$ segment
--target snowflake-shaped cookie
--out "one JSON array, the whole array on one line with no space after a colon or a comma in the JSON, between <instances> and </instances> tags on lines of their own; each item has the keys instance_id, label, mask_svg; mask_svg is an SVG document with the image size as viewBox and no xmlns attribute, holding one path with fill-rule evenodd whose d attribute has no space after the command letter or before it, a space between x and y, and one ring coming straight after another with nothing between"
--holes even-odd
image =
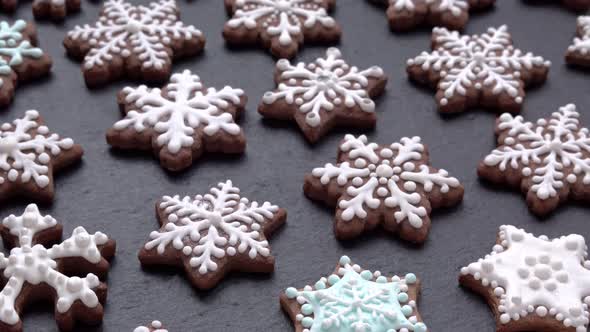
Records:
<instances>
[{"instance_id":1,"label":"snowflake-shaped cookie","mask_svg":"<svg viewBox=\"0 0 590 332\"><path fill-rule=\"evenodd\" d=\"M109 268L108 260L113 257L115 250L115 242L102 233L89 234L83 227L77 227L70 238L48 249L44 245L58 242L62 235L62 228L52 216L42 216L35 204L29 204L21 216L11 215L4 219L0 228L0 234L6 246L13 247L8 258L0 253L0 269L6 283L0 293L0 331L19 332L23 330L23 324L20 316L28 305L38 301L51 300L55 301L55 316L60 330L72 330L76 321L94 324L102 322L103 312L102 304L106 299L107 286L98 279L105 278ZM85 277L77 277L87 273Z\"/></svg>"},{"instance_id":2,"label":"snowflake-shaped cookie","mask_svg":"<svg viewBox=\"0 0 590 332\"><path fill-rule=\"evenodd\" d=\"M366 136L362 135L357 138L347 134L339 147L338 164L334 165L329 163L322 167L314 169L311 174L306 175L304 189L306 195L312 199L337 205L335 225L336 236L343 239L356 237L366 230L370 230L382 223L384 228L391 232L398 232L403 239L420 243L425 241L430 227L429 212L434 208L458 204L462 199L464 188L455 177L450 177L447 171L434 169L429 164L427 151L419 137L403 138L398 142L385 147L374 143L369 143Z\"/></svg>"},{"instance_id":3,"label":"snowflake-shaped cookie","mask_svg":"<svg viewBox=\"0 0 590 332\"><path fill-rule=\"evenodd\" d=\"M12 25L5 21L0 21L0 107L8 105L13 99L17 82L24 82L44 76L48 74L52 65L52 61L50 57L37 47L37 39L35 26L22 20L17 20Z\"/></svg>"},{"instance_id":4,"label":"snowflake-shaped cookie","mask_svg":"<svg viewBox=\"0 0 590 332\"><path fill-rule=\"evenodd\" d=\"M525 53L513 47L511 37L506 26L496 28L489 28L487 32L481 35L466 36L443 28L434 28L432 38L432 53L424 52L407 62L407 71L410 78L418 83L437 86L436 98L440 112L446 113L461 112L476 106L515 113L520 111L525 96L524 87L545 82L551 62L530 53Z\"/></svg>"},{"instance_id":5,"label":"snowflake-shaped cookie","mask_svg":"<svg viewBox=\"0 0 590 332\"><path fill-rule=\"evenodd\" d=\"M91 87L102 85L122 77L152 82L162 82L169 78L173 59L198 54L204 49L205 39L201 32L191 25L186 25L180 21L180 13L174 0L161 0L152 2L147 6L142 5L134 6L123 0L106 0L97 24L77 26L67 34L64 44L69 55L83 61L82 68L86 84Z\"/></svg>"},{"instance_id":6,"label":"snowflake-shaped cookie","mask_svg":"<svg viewBox=\"0 0 590 332\"><path fill-rule=\"evenodd\" d=\"M548 331L567 331L586 332L590 315L588 308L590 301L590 263L587 259L587 248L584 238L579 235L570 235L550 240L547 236L535 236L513 226L505 225L500 227L497 242L491 254L461 269L460 283L464 286L484 295L496 316L499 331L525 330Z\"/></svg>"},{"instance_id":7,"label":"snowflake-shaped cookie","mask_svg":"<svg viewBox=\"0 0 590 332\"><path fill-rule=\"evenodd\" d=\"M81 6L81 0L32 0L32 7L33 15L38 19L42 19L49 18L56 21L63 20L67 14L78 12ZM0 10L6 12L12 13L16 11L17 5L24 0L0 0Z\"/></svg>"},{"instance_id":8,"label":"snowflake-shaped cookie","mask_svg":"<svg viewBox=\"0 0 590 332\"><path fill-rule=\"evenodd\" d=\"M277 90L266 92L258 111L265 117L276 119L294 119L308 140L314 142L335 126L372 127L376 124L375 104L371 98L376 97L384 91L387 79L380 67L374 66L365 70L360 70L356 67L348 65L342 58L340 50L329 47L324 58L318 58L314 62L307 64L301 62L294 66L288 60L282 59L277 62L275 78Z\"/></svg>"},{"instance_id":9,"label":"snowflake-shaped cookie","mask_svg":"<svg viewBox=\"0 0 590 332\"><path fill-rule=\"evenodd\" d=\"M275 56L281 58L294 58L303 42L316 43L333 43L339 41L341 34L341 29L334 19L327 14L335 5L336 0L225 0L226 9L231 18L225 25L223 32L224 37L227 42L233 45L240 46L260 43Z\"/></svg>"},{"instance_id":10,"label":"snowflake-shaped cookie","mask_svg":"<svg viewBox=\"0 0 590 332\"><path fill-rule=\"evenodd\" d=\"M271 233L285 222L286 211L268 202L259 203L240 196L240 190L228 180L212 188L208 194L192 197L166 196L156 204L158 220L162 227L150 234L150 239L140 251L139 258L143 265L174 265L183 266L192 284L199 289L208 289L213 287L230 271L241 271L266 273L274 271L274 262L267 239Z\"/></svg>"},{"instance_id":11,"label":"snowflake-shaped cookie","mask_svg":"<svg viewBox=\"0 0 590 332\"><path fill-rule=\"evenodd\" d=\"M66 167L80 160L83 153L81 147L73 142L72 138L61 138L58 134L52 133L44 124L37 111L27 111L23 118L14 120L13 122L0 125L0 196L4 199L16 195L25 196L42 201L51 201L54 195L53 172Z\"/></svg>"},{"instance_id":12,"label":"snowflake-shaped cookie","mask_svg":"<svg viewBox=\"0 0 590 332\"><path fill-rule=\"evenodd\" d=\"M168 332L168 330L164 328L163 327L162 323L160 321L154 320L147 326L142 326L135 328L133 332Z\"/></svg>"},{"instance_id":13,"label":"snowflake-shaped cookie","mask_svg":"<svg viewBox=\"0 0 590 332\"><path fill-rule=\"evenodd\" d=\"M387 14L391 28L395 31L406 31L423 25L436 26L443 26L455 30L460 30L465 26L469 18L469 12L482 10L493 6L496 0L369 0L382 5L387 6Z\"/></svg>"},{"instance_id":14,"label":"snowflake-shaped cookie","mask_svg":"<svg viewBox=\"0 0 590 332\"><path fill-rule=\"evenodd\" d=\"M403 279L398 276L388 277L384 276L378 271L363 270L360 266L352 263L349 257L342 256L333 274L327 277L323 277L312 286L308 285L302 289L288 288L280 298L282 307L294 321L296 332L328 332L332 331L347 332L357 332L361 331L372 332L426 332L427 328L419 316L416 303L420 285L418 280L414 274L407 274Z\"/></svg>"},{"instance_id":15,"label":"snowflake-shaped cookie","mask_svg":"<svg viewBox=\"0 0 590 332\"><path fill-rule=\"evenodd\" d=\"M571 65L574 65L586 67L590 67L590 16L580 16L577 20L577 36L574 38L573 43L568 49L566 55L566 62Z\"/></svg>"},{"instance_id":16,"label":"snowflake-shaped cookie","mask_svg":"<svg viewBox=\"0 0 590 332\"><path fill-rule=\"evenodd\" d=\"M572 103L561 108L547 119L540 119L535 123L525 122L521 116L514 117L509 114L502 114L497 122L496 131L498 138L498 148L492 151L480 164L478 170L479 176L496 183L506 183L516 187L520 187L526 195L527 202L531 210L538 215L545 215L555 210L560 202L571 198L579 200L590 201L590 196L586 193L590 192L590 136L587 128L581 127L579 121L579 114Z\"/></svg>"},{"instance_id":17,"label":"snowflake-shaped cookie","mask_svg":"<svg viewBox=\"0 0 590 332\"><path fill-rule=\"evenodd\" d=\"M125 118L115 123L107 133L107 142L115 148L148 150L152 149L164 168L173 171L185 169L204 152L241 153L245 150L246 141L241 128L233 121L243 112L247 99L243 90L227 86L220 90L213 88L205 88L197 75L194 75L188 70L172 75L169 83L163 89L152 88L142 85L136 88L126 87L119 93L118 102Z\"/></svg>"}]
</instances>

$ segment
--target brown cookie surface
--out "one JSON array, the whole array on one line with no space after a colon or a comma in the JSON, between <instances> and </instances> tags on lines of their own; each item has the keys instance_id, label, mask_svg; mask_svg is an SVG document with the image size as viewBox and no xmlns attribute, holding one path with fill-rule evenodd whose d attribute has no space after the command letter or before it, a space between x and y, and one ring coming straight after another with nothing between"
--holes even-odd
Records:
<instances>
[{"instance_id":1,"label":"brown cookie surface","mask_svg":"<svg viewBox=\"0 0 590 332\"><path fill-rule=\"evenodd\" d=\"M505 25L498 28L489 28L483 35L462 35L455 31L450 31L445 28L434 28L432 36L432 52L424 52L407 62L407 72L410 79L419 84L436 88L436 99L440 113L459 113L475 107L487 108L495 111L516 113L520 112L525 95L524 88L545 82L551 64L539 56L524 52L514 47L508 29Z\"/></svg>"},{"instance_id":2,"label":"brown cookie surface","mask_svg":"<svg viewBox=\"0 0 590 332\"><path fill-rule=\"evenodd\" d=\"M36 19L51 19L57 21L63 20L68 14L80 11L81 4L81 0L32 0L32 10ZM16 10L17 6L23 0L0 0L0 10L3 11L12 13Z\"/></svg>"},{"instance_id":3,"label":"brown cookie surface","mask_svg":"<svg viewBox=\"0 0 590 332\"><path fill-rule=\"evenodd\" d=\"M569 46L566 55L566 62L570 65L578 66L583 67L590 67L590 16L580 16L577 20L577 29L576 36L573 40L573 44Z\"/></svg>"},{"instance_id":4,"label":"brown cookie surface","mask_svg":"<svg viewBox=\"0 0 590 332\"><path fill-rule=\"evenodd\" d=\"M588 309L590 289L590 263L587 259L586 244L583 237L575 234L552 239L545 236L536 237L522 229L507 224L500 228L492 253L461 269L459 280L460 284L484 297L495 317L498 332L526 331L579 332L587 331L590 313Z\"/></svg>"},{"instance_id":5,"label":"brown cookie surface","mask_svg":"<svg viewBox=\"0 0 590 332\"><path fill-rule=\"evenodd\" d=\"M224 27L223 35L227 43L234 46L249 46L259 44L270 51L276 58L293 58L298 52L300 47L304 42L317 44L332 43L338 42L342 32L340 27L328 13L334 8L336 0L225 0L225 5L228 13L231 17Z\"/></svg>"},{"instance_id":6,"label":"brown cookie surface","mask_svg":"<svg viewBox=\"0 0 590 332\"><path fill-rule=\"evenodd\" d=\"M90 234L82 227L75 228L71 237L59 243L62 236L62 226L50 215L42 216L35 204L30 204L21 216L11 215L3 220L0 230L0 234L6 247L12 248L8 257L0 253L0 269L2 273L3 288L0 292L0 332L23 332L22 313L33 303L50 301L55 304L55 319L61 331L72 331L76 323L91 324L100 324L103 317L103 305L106 300L107 285L99 280L106 278L110 266L108 261L115 255L115 242L100 232Z\"/></svg>"},{"instance_id":7,"label":"brown cookie surface","mask_svg":"<svg viewBox=\"0 0 590 332\"><path fill-rule=\"evenodd\" d=\"M286 211L268 202L260 203L241 197L239 189L228 180L211 189L208 194L192 197L164 196L156 205L156 214L161 227L159 231L152 232L149 240L140 251L138 256L142 266L174 266L183 267L190 281L197 289L212 289L225 275L233 271L260 273L271 273L274 269L274 261L267 238L286 221Z\"/></svg>"},{"instance_id":8,"label":"brown cookie surface","mask_svg":"<svg viewBox=\"0 0 590 332\"><path fill-rule=\"evenodd\" d=\"M164 328L162 323L159 321L155 320L146 326L140 326L136 328L133 332L168 332L168 330Z\"/></svg>"},{"instance_id":9,"label":"brown cookie surface","mask_svg":"<svg viewBox=\"0 0 590 332\"><path fill-rule=\"evenodd\" d=\"M335 48L328 48L325 57L317 59L313 62L308 64L303 63L293 64L284 58L277 62L275 75L276 89L265 94L258 110L261 115L267 118L282 120L294 120L298 125L305 136L310 142L316 142L334 127L343 127L366 128L374 127L376 123L375 104L372 98L379 96L385 89L387 78L380 67L375 66L362 70L348 64L342 58L341 52Z\"/></svg>"},{"instance_id":10,"label":"brown cookie surface","mask_svg":"<svg viewBox=\"0 0 590 332\"><path fill-rule=\"evenodd\" d=\"M205 39L202 33L192 25L186 25L180 21L180 13L174 0L161 0L152 2L147 5L132 5L124 0L106 0L97 24L77 26L68 33L63 43L69 55L83 62L82 69L87 86L94 87L103 85L121 78L151 82L164 82L169 78L173 59L196 55L204 49Z\"/></svg>"},{"instance_id":11,"label":"brown cookie surface","mask_svg":"<svg viewBox=\"0 0 590 332\"><path fill-rule=\"evenodd\" d=\"M456 178L450 177L447 171L435 169L429 165L428 151L419 137L405 138L388 146L369 143L366 136L346 135L339 148L337 165L329 163L322 167L316 168L305 176L304 191L309 198L337 207L334 228L335 235L341 239L352 239L366 231L374 229L380 225L389 232L398 233L401 238L410 242L423 243L427 238L431 222L429 216L432 209L458 204L462 200L464 188Z\"/></svg>"},{"instance_id":12,"label":"brown cookie surface","mask_svg":"<svg viewBox=\"0 0 590 332\"><path fill-rule=\"evenodd\" d=\"M313 286L308 285L301 289L290 287L280 296L280 302L283 309L290 317L294 323L296 332L304 332L315 331L319 332L340 331L373 331L377 332L396 331L403 331L424 332L429 331L421 318L417 308L417 300L420 289L420 282L414 274L410 273L404 277L394 276L390 277L382 275L379 271L371 271L362 269L359 265L352 263L349 257L342 255L334 272L330 275L319 279Z\"/></svg>"}]
</instances>

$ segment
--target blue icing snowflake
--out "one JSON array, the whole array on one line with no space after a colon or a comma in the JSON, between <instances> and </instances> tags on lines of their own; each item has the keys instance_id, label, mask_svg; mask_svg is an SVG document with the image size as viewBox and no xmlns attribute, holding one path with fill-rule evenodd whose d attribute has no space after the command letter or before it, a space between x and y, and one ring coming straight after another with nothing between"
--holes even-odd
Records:
<instances>
[{"instance_id":1,"label":"blue icing snowflake","mask_svg":"<svg viewBox=\"0 0 590 332\"><path fill-rule=\"evenodd\" d=\"M10 75L12 71L12 67L17 66L23 63L25 57L36 59L41 58L44 52L39 48L33 46L29 40L25 39L22 33L28 24L23 20L18 20L12 25L5 21L0 21L0 75ZM0 78L0 86L2 86L3 82Z\"/></svg>"},{"instance_id":2,"label":"blue icing snowflake","mask_svg":"<svg viewBox=\"0 0 590 332\"><path fill-rule=\"evenodd\" d=\"M357 265L351 265L349 257L343 256L340 260L340 266L335 273L326 278L322 278L312 287L307 285L302 291L291 287L286 290L285 294L288 299L297 301L300 306L300 313L295 317L303 328L303 332L423 332L428 331L426 325L418 320L413 314L416 304L408 294L408 286L416 283L418 278L413 274L409 274L402 278L395 276L389 279L378 272L363 270Z\"/></svg>"}]
</instances>

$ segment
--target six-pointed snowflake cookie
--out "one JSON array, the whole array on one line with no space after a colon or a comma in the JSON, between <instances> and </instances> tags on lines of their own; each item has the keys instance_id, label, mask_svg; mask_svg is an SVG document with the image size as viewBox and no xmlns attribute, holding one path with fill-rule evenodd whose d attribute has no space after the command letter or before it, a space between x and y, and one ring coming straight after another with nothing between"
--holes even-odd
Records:
<instances>
[{"instance_id":1,"label":"six-pointed snowflake cookie","mask_svg":"<svg viewBox=\"0 0 590 332\"><path fill-rule=\"evenodd\" d=\"M573 39L573 44L569 46L566 55L566 62L571 65L586 67L590 67L590 16L580 16L577 20L577 36Z\"/></svg>"},{"instance_id":2,"label":"six-pointed snowflake cookie","mask_svg":"<svg viewBox=\"0 0 590 332\"><path fill-rule=\"evenodd\" d=\"M301 289L290 287L280 296L281 305L294 322L296 332L357 332L361 331L370 332L425 332L429 330L421 319L417 309L417 299L420 288L420 282L414 274L410 273L404 277L394 276L390 277L382 275L379 271L364 270L358 265L352 263L349 257L342 256L333 274L318 280L313 286L308 285Z\"/></svg>"},{"instance_id":3,"label":"six-pointed snowflake cookie","mask_svg":"<svg viewBox=\"0 0 590 332\"><path fill-rule=\"evenodd\" d=\"M125 118L115 123L107 133L107 142L116 148L148 150L152 149L164 168L173 171L178 171L188 167L206 151L233 154L245 151L246 141L241 129L234 121L243 112L247 99L243 90L227 86L220 90L213 88L205 88L198 76L193 74L188 69L183 72L172 75L170 82L163 89L152 88L142 85L136 88L126 87L119 93L118 102Z\"/></svg>"},{"instance_id":4,"label":"six-pointed snowflake cookie","mask_svg":"<svg viewBox=\"0 0 590 332\"><path fill-rule=\"evenodd\" d=\"M32 7L33 15L38 19L44 19L48 18L57 21L63 20L68 14L80 11L81 4L81 0L32 0ZM16 9L18 4L24 0L0 0L0 11L13 13Z\"/></svg>"},{"instance_id":5,"label":"six-pointed snowflake cookie","mask_svg":"<svg viewBox=\"0 0 590 332\"><path fill-rule=\"evenodd\" d=\"M22 20L18 20L11 24L5 21L0 21L0 107L4 107L11 103L15 93L17 82L24 82L36 79L47 75L52 65L52 60L43 50L37 47L37 35L35 26Z\"/></svg>"},{"instance_id":6,"label":"six-pointed snowflake cookie","mask_svg":"<svg viewBox=\"0 0 590 332\"><path fill-rule=\"evenodd\" d=\"M0 293L0 332L23 332L22 313L33 303L50 300L55 303L55 318L61 331L71 331L77 322L88 324L96 324L101 322L103 317L103 304L106 300L107 285L99 280L106 278L110 265L108 261L115 255L115 242L100 232L90 234L82 227L75 228L71 237L49 248L44 246L59 242L62 236L62 226L50 215L42 216L35 204L29 204L21 216L11 215L4 219L0 228L0 234L6 246L12 248L8 257L0 253L0 270L5 283Z\"/></svg>"},{"instance_id":7,"label":"six-pointed snowflake cookie","mask_svg":"<svg viewBox=\"0 0 590 332\"><path fill-rule=\"evenodd\" d=\"M500 228L492 253L461 269L459 281L461 285L484 296L494 313L497 325L497 331L543 331L586 332L588 327L590 298L590 263L587 259L587 247L583 237L576 234L565 236L550 240L547 236L536 237L522 229L507 224Z\"/></svg>"},{"instance_id":8,"label":"six-pointed snowflake cookie","mask_svg":"<svg viewBox=\"0 0 590 332\"><path fill-rule=\"evenodd\" d=\"M135 328L133 332L168 332L168 330L164 328L161 322L157 320L153 320L148 326L140 326L136 328Z\"/></svg>"},{"instance_id":9,"label":"six-pointed snowflake cookie","mask_svg":"<svg viewBox=\"0 0 590 332\"><path fill-rule=\"evenodd\" d=\"M388 146L368 142L367 136L346 135L339 148L337 165L329 163L322 167L316 168L305 176L304 192L309 198L337 206L334 231L337 237L343 239L353 238L368 230L374 229L381 224L386 231L398 233L405 240L422 244L426 239L431 225L429 216L431 209L458 204L462 200L464 188L456 178L452 177L444 169L438 170L429 166L428 153L426 148L419 137L405 138Z\"/></svg>"},{"instance_id":10,"label":"six-pointed snowflake cookie","mask_svg":"<svg viewBox=\"0 0 590 332\"><path fill-rule=\"evenodd\" d=\"M73 164L81 160L83 152L81 147L70 138L61 138L58 134L50 132L37 111L27 111L23 118L17 119L10 123L4 123L0 125L0 201L15 196L23 196L38 201L45 202L52 201L54 194L53 173Z\"/></svg>"},{"instance_id":11,"label":"six-pointed snowflake cookie","mask_svg":"<svg viewBox=\"0 0 590 332\"><path fill-rule=\"evenodd\" d=\"M294 120L299 126L307 139L312 142L316 142L332 128L336 126L365 128L374 126L376 122L375 105L372 99L382 93L385 89L387 78L380 67L375 66L362 70L348 64L342 59L341 52L335 48L329 48L324 58L319 58L310 64L300 63L294 65L285 59L278 60L276 67L275 79L277 86L276 90L265 93L258 110L264 117L281 120Z\"/></svg>"},{"instance_id":12,"label":"six-pointed snowflake cookie","mask_svg":"<svg viewBox=\"0 0 590 332\"><path fill-rule=\"evenodd\" d=\"M98 22L92 25L77 26L66 35L64 45L69 55L83 61L82 69L86 84L91 88L122 78L152 82L163 82L169 78L173 59L196 55L203 50L205 42L203 34L192 25L186 25L180 21L180 14L175 0L161 0L145 5L134 6L123 0L106 0Z\"/></svg>"},{"instance_id":13,"label":"six-pointed snowflake cookie","mask_svg":"<svg viewBox=\"0 0 590 332\"><path fill-rule=\"evenodd\" d=\"M335 5L336 0L225 0L225 5L228 13L231 17L224 27L223 35L228 44L235 46L246 46L259 44L268 49L275 56L279 58L293 58L303 43L334 43L340 40L341 29L334 19L327 14Z\"/></svg>"},{"instance_id":14,"label":"six-pointed snowflake cookie","mask_svg":"<svg viewBox=\"0 0 590 332\"><path fill-rule=\"evenodd\" d=\"M407 72L410 79L418 83L437 88L436 99L441 113L458 113L477 106L504 112L516 113L520 111L525 95L525 87L543 83L546 79L551 63L531 53L525 53L513 47L511 37L506 26L495 28L489 28L485 34L468 36L442 28L434 28L432 38L432 52L424 52L407 62Z\"/></svg>"},{"instance_id":15,"label":"six-pointed snowflake cookie","mask_svg":"<svg viewBox=\"0 0 590 332\"><path fill-rule=\"evenodd\" d=\"M463 29L468 21L470 11L480 11L494 6L495 0L369 0L375 3L387 7L387 15L391 29L395 31L406 31L421 26L440 26L455 30Z\"/></svg>"},{"instance_id":16,"label":"six-pointed snowflake cookie","mask_svg":"<svg viewBox=\"0 0 590 332\"><path fill-rule=\"evenodd\" d=\"M228 273L234 271L269 273L274 270L274 261L267 238L279 227L285 223L287 211L268 202L259 203L240 196L240 190L228 180L212 188L208 194L192 197L164 196L156 205L157 216L161 227L159 231L155 231L150 234L150 239L139 252L139 259L144 266L164 265L184 267L189 279L194 286L200 289L211 289Z\"/></svg>"},{"instance_id":17,"label":"six-pointed snowflake cookie","mask_svg":"<svg viewBox=\"0 0 590 332\"><path fill-rule=\"evenodd\" d=\"M578 112L572 103L561 108L547 119L540 119L535 123L525 122L521 116L513 116L509 114L502 114L497 121L496 130L498 148L493 151L479 164L478 175L494 183L505 184L521 189L526 195L526 199L531 211L538 215L546 215L555 210L560 202L570 199L590 202L590 135L588 129L580 125Z\"/></svg>"}]
</instances>

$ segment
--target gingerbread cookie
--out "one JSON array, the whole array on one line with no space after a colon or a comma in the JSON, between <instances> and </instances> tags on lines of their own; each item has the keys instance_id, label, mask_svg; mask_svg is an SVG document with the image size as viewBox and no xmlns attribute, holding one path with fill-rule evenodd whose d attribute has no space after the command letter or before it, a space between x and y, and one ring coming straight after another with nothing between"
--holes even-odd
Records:
<instances>
[{"instance_id":1,"label":"gingerbread cookie","mask_svg":"<svg viewBox=\"0 0 590 332\"><path fill-rule=\"evenodd\" d=\"M584 67L590 67L590 16L580 16L577 20L577 36L574 38L573 43L568 49L566 55L566 62L571 65L579 66Z\"/></svg>"},{"instance_id":2,"label":"gingerbread cookie","mask_svg":"<svg viewBox=\"0 0 590 332\"><path fill-rule=\"evenodd\" d=\"M469 18L469 11L480 11L494 6L495 0L369 0L375 3L383 6L387 6L387 15L391 29L395 31L406 31L421 26L442 26L450 29L457 30L463 29Z\"/></svg>"},{"instance_id":3,"label":"gingerbread cookie","mask_svg":"<svg viewBox=\"0 0 590 332\"><path fill-rule=\"evenodd\" d=\"M327 14L334 8L336 0L225 0L226 9L231 18L225 25L223 35L227 43L233 46L246 46L260 44L278 58L294 58L304 41L310 43L335 43L339 41L342 32L340 27L333 18Z\"/></svg>"},{"instance_id":4,"label":"gingerbread cookie","mask_svg":"<svg viewBox=\"0 0 590 332\"><path fill-rule=\"evenodd\" d=\"M550 240L547 236L535 236L513 226L505 225L500 228L492 253L462 269L459 281L461 285L483 296L494 313L498 331L540 331L583 332L587 331L589 319L588 305L590 301L590 263L587 259L587 248L584 238L579 235L569 235Z\"/></svg>"},{"instance_id":5,"label":"gingerbread cookie","mask_svg":"<svg viewBox=\"0 0 590 332\"><path fill-rule=\"evenodd\" d=\"M38 19L51 19L57 21L63 20L68 14L80 11L81 4L81 0L33 0L32 7L33 15ZM8 12L12 13L16 11L17 6L21 0L0 0L0 11Z\"/></svg>"},{"instance_id":6,"label":"gingerbread cookie","mask_svg":"<svg viewBox=\"0 0 590 332\"><path fill-rule=\"evenodd\" d=\"M294 323L296 332L325 332L332 331L351 332L363 331L380 332L401 331L425 332L429 330L421 319L417 309L417 299L420 288L420 282L414 274L410 273L402 278L398 276L387 277L376 271L363 270L360 266L352 263L349 257L343 255L331 276L323 277L312 286L308 285L301 289L290 287L280 296L280 302L283 309L290 316Z\"/></svg>"},{"instance_id":7,"label":"gingerbread cookie","mask_svg":"<svg viewBox=\"0 0 590 332\"><path fill-rule=\"evenodd\" d=\"M22 314L31 303L50 300L55 303L55 318L60 330L65 331L73 330L75 323L99 324L103 317L103 305L106 300L107 285L99 280L106 278L110 266L108 262L115 254L115 242L100 232L90 234L82 227L75 228L71 237L49 248L44 246L59 242L62 236L62 226L50 215L42 216L34 203L26 207L23 215L19 216L11 215L4 219L0 228L0 234L6 247L12 248L8 257L0 253L0 268L5 285L0 293L0 330L4 332L23 332Z\"/></svg>"},{"instance_id":8,"label":"gingerbread cookie","mask_svg":"<svg viewBox=\"0 0 590 332\"><path fill-rule=\"evenodd\" d=\"M196 55L203 50L205 42L203 34L192 25L186 25L180 21L180 14L175 0L161 0L152 2L147 6L142 5L134 6L123 0L106 0L97 24L77 26L67 34L64 43L68 55L83 61L82 69L87 86L92 87L100 86L122 78L160 83L170 78L172 59Z\"/></svg>"},{"instance_id":9,"label":"gingerbread cookie","mask_svg":"<svg viewBox=\"0 0 590 332\"><path fill-rule=\"evenodd\" d=\"M24 82L33 80L47 75L52 65L52 60L43 50L37 47L37 35L35 25L21 20L17 20L12 25L5 21L0 21L0 107L6 106L12 102L15 92L17 82Z\"/></svg>"},{"instance_id":10,"label":"gingerbread cookie","mask_svg":"<svg viewBox=\"0 0 590 332\"><path fill-rule=\"evenodd\" d=\"M23 118L14 120L13 122L0 125L0 199L5 199L15 196L23 196L37 201L48 202L53 200L54 192L53 173L80 161L83 154L82 148L73 142L72 138L61 138L58 134L50 132L37 111L27 111Z\"/></svg>"},{"instance_id":11,"label":"gingerbread cookie","mask_svg":"<svg viewBox=\"0 0 590 332\"><path fill-rule=\"evenodd\" d=\"M429 165L428 152L419 137L405 138L388 146L369 143L366 136L346 135L339 148L337 165L329 163L322 167L317 168L305 176L304 192L310 198L337 207L334 227L335 235L342 240L356 237L364 232L375 228L381 224L385 230L399 234L402 239L412 242L421 243L426 240L431 224L429 216L431 210L441 207L456 205L462 200L464 188L456 178L450 177L447 171L435 169Z\"/></svg>"},{"instance_id":12,"label":"gingerbread cookie","mask_svg":"<svg viewBox=\"0 0 590 332\"><path fill-rule=\"evenodd\" d=\"M148 241L139 253L139 259L143 266L169 265L184 267L189 279L194 286L200 289L211 289L228 273L232 271L271 273L274 269L274 261L267 238L279 227L285 223L287 211L268 202L259 203L240 196L240 190L228 180L212 188L208 194L192 197L164 196L156 205L156 213L161 227L159 231L152 232Z\"/></svg>"},{"instance_id":13,"label":"gingerbread cookie","mask_svg":"<svg viewBox=\"0 0 590 332\"><path fill-rule=\"evenodd\" d=\"M424 52L407 62L407 72L410 79L420 84L432 86L437 89L436 98L440 113L459 113L475 107L481 107L503 112L519 113L525 96L524 88L545 82L551 63L531 53L525 53L514 47L506 25L496 28L489 28L487 32L481 35L466 36L443 28L434 28L432 38L432 53Z\"/></svg>"},{"instance_id":14,"label":"gingerbread cookie","mask_svg":"<svg viewBox=\"0 0 590 332\"><path fill-rule=\"evenodd\" d=\"M213 88L206 89L197 75L194 75L188 70L172 75L169 83L163 89L152 88L142 85L136 88L126 87L119 93L118 102L125 118L115 123L106 136L108 144L121 149L130 149L153 150L154 154L159 157L162 166L171 171L178 171L188 167L205 151L233 154L245 152L246 141L242 130L234 121L243 112L247 99L243 90L227 86L220 90Z\"/></svg>"},{"instance_id":15,"label":"gingerbread cookie","mask_svg":"<svg viewBox=\"0 0 590 332\"><path fill-rule=\"evenodd\" d=\"M164 328L163 327L162 323L160 321L154 320L147 326L141 326L136 328L133 332L168 332L168 330Z\"/></svg>"},{"instance_id":16,"label":"gingerbread cookie","mask_svg":"<svg viewBox=\"0 0 590 332\"><path fill-rule=\"evenodd\" d=\"M535 123L525 122L521 116L514 117L507 113L500 116L497 121L496 130L498 145L480 164L478 168L479 176L494 183L505 184L521 189L526 195L526 199L531 211L540 216L547 215L557 208L559 203L569 199L590 202L590 136L587 128L581 126L575 105L570 104L560 108L547 119L540 119Z\"/></svg>"},{"instance_id":17,"label":"gingerbread cookie","mask_svg":"<svg viewBox=\"0 0 590 332\"><path fill-rule=\"evenodd\" d=\"M376 121L375 104L371 98L378 96L385 90L387 79L380 67L374 66L364 70L349 65L342 59L341 52L335 48L329 48L324 58L319 58L310 64L299 63L295 66L285 59L278 60L276 67L275 80L277 86L276 90L265 93L263 100L259 107L259 113L268 118L283 120L295 120L308 140L315 143L332 128L336 126L351 127L374 127Z\"/></svg>"}]
</instances>

